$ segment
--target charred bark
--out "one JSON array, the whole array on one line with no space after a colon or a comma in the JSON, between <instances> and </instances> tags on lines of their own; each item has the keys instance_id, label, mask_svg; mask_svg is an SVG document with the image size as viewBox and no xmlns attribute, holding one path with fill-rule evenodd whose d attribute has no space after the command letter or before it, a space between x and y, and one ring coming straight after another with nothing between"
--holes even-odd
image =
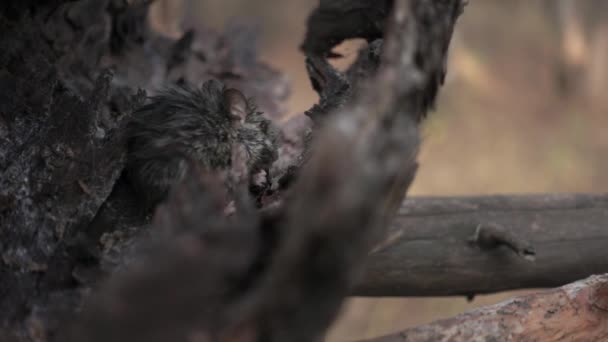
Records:
<instances>
[{"instance_id":1,"label":"charred bark","mask_svg":"<svg viewBox=\"0 0 608 342\"><path fill-rule=\"evenodd\" d=\"M13 332L20 340L45 340L52 337L62 319L81 306L82 295L116 269L124 266L123 249L135 244L147 228L147 218L142 215L127 183L121 176L125 157L124 126L132 110L142 104L147 93L152 95L160 86L179 81L198 82L213 77L250 91L260 108L272 116L280 116L288 85L280 74L252 58L253 45L235 46L225 43L221 49L216 49L222 41L242 41L243 30L234 29L227 36L204 34L175 41L151 31L147 23L147 1L97 0L65 1L5 1L0 8L0 226L0 330Z\"/></svg>"}]
</instances>

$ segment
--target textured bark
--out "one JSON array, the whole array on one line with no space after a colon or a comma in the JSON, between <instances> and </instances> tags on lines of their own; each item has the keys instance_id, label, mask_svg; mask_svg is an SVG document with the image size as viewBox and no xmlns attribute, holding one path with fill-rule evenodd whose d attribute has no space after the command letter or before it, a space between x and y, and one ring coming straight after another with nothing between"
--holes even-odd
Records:
<instances>
[{"instance_id":1,"label":"textured bark","mask_svg":"<svg viewBox=\"0 0 608 342\"><path fill-rule=\"evenodd\" d=\"M495 305L471 311L452 318L413 328L393 335L366 340L366 342L388 342L449 341L454 342L485 341L605 341L608 337L608 275L595 276L552 290L509 300Z\"/></svg>"},{"instance_id":2,"label":"textured bark","mask_svg":"<svg viewBox=\"0 0 608 342\"><path fill-rule=\"evenodd\" d=\"M147 1L98 0L50 1L7 1L0 6L0 166L0 331L9 331L22 340L43 340L52 337L64 317L80 307L82 296L108 274L126 263L122 249L130 248L146 230L147 219L142 215L128 185L121 177L125 156L124 125L132 110L143 103L145 96L162 87L178 81L191 82L186 76L196 76L196 83L214 77L247 91L268 115L280 116L288 85L283 76L255 59L254 43L242 29L234 28L228 34L191 33L176 41L151 31L146 22ZM238 42L238 46L227 44L222 41Z\"/></svg>"},{"instance_id":3,"label":"textured bark","mask_svg":"<svg viewBox=\"0 0 608 342\"><path fill-rule=\"evenodd\" d=\"M377 245L368 258L366 269L354 292L355 295L372 296L421 296L472 295L524 288L557 287L596 274L608 273L608 231L606 227L608 220L608 195L554 195L414 198L406 200L393 221L384 242ZM474 239L477 231L498 226L508 233L508 238L525 247L513 249L501 243L487 246Z\"/></svg>"}]
</instances>

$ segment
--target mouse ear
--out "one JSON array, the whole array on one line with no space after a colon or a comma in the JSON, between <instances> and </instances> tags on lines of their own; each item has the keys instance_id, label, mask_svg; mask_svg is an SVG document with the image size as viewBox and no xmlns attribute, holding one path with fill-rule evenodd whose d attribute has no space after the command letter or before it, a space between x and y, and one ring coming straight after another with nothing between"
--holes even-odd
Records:
<instances>
[{"instance_id":1,"label":"mouse ear","mask_svg":"<svg viewBox=\"0 0 608 342\"><path fill-rule=\"evenodd\" d=\"M248 104L247 100L243 94L239 91L235 89L231 88L227 89L223 92L223 98L225 107L228 111L231 117L235 120L244 121L246 117L248 108Z\"/></svg>"}]
</instances>

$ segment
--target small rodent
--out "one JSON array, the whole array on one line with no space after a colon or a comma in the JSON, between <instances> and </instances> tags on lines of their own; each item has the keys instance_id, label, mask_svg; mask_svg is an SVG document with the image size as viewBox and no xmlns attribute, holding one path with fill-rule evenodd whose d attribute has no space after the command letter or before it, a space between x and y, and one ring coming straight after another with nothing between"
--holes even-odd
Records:
<instances>
[{"instance_id":1,"label":"small rodent","mask_svg":"<svg viewBox=\"0 0 608 342\"><path fill-rule=\"evenodd\" d=\"M271 165L277 158L277 132L272 123L256 110L255 105L238 90L226 87L218 80L211 80L204 83L200 88L194 89L187 85L180 85L168 88L156 96L151 97L149 102L134 112L131 120L128 125L128 147L127 174L136 191L148 207L152 207L165 199L171 187L183 179L188 169L189 161L193 161L210 170L229 170L232 162L232 146L240 143L247 155L247 165L250 181L262 174L267 175Z\"/></svg>"}]
</instances>

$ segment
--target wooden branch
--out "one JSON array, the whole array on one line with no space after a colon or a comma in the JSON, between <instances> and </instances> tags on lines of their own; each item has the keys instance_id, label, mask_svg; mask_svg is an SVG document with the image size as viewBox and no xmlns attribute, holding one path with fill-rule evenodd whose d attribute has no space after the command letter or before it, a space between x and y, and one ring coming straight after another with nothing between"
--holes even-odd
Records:
<instances>
[{"instance_id":1,"label":"wooden branch","mask_svg":"<svg viewBox=\"0 0 608 342\"><path fill-rule=\"evenodd\" d=\"M354 292L355 295L372 296L424 296L471 295L523 288L556 287L591 275L608 272L608 195L584 195L565 194L555 195L413 198L405 201L392 225L386 239L372 251L364 274ZM535 255L526 254L522 256L505 246L485 246L472 239L479 227L499 227L510 234L511 238L534 249Z\"/></svg>"},{"instance_id":2,"label":"wooden branch","mask_svg":"<svg viewBox=\"0 0 608 342\"><path fill-rule=\"evenodd\" d=\"M292 191L297 195L286 202L285 222L281 229L283 236L260 284L250 317L242 325L257 328L257 336L266 341L318 341L336 316L343 300L360 270L360 266L374 240L384 229L382 224L395 203L399 204L413 180L417 165L418 140L417 120L420 114L427 111L426 100L435 98L437 87L435 75L441 72L454 25L462 7L461 0L444 1L441 5L435 2L399 0L395 2L383 51L382 62L376 74L364 83L365 94L340 108L326 121L316 137L311 158L306 164ZM434 29L429 29L426 25L431 22L438 24ZM424 56L424 62L418 62L419 56ZM313 31L321 38L321 31Z\"/></svg>"},{"instance_id":3,"label":"wooden branch","mask_svg":"<svg viewBox=\"0 0 608 342\"><path fill-rule=\"evenodd\" d=\"M456 342L461 341L602 341L608 340L608 274L589 278L560 288L537 294L512 299L499 304L471 311L452 318L413 328L397 334L368 340L366 342L391 342L444 341Z\"/></svg>"}]
</instances>

